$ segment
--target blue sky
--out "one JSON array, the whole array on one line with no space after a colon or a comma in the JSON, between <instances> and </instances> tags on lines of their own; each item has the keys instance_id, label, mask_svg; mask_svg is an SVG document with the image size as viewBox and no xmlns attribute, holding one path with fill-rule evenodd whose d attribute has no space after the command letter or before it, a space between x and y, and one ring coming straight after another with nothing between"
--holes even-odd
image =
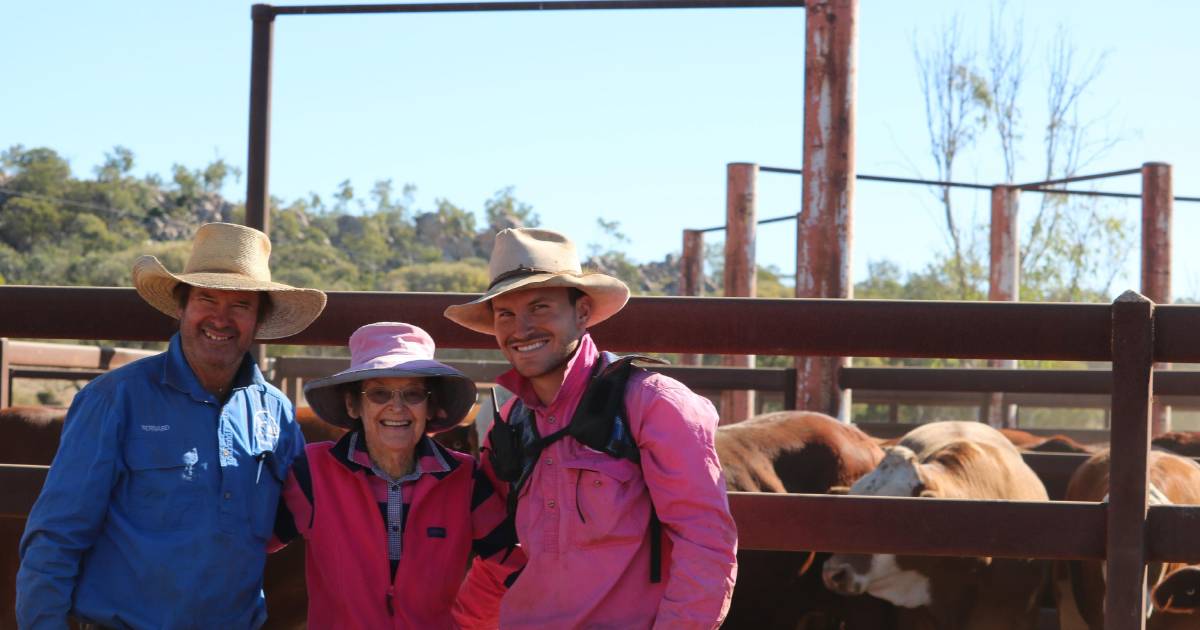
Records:
<instances>
[{"instance_id":1,"label":"blue sky","mask_svg":"<svg viewBox=\"0 0 1200 630\"><path fill-rule=\"evenodd\" d=\"M544 225L566 231L582 245L608 244L595 219L617 220L631 241L625 248L639 261L659 260L681 247L681 230L723 224L725 163L740 161L797 168L801 163L804 11L757 9L493 14L279 17L276 26L271 193L288 200L316 192L328 197L345 178L364 194L378 178L417 185L416 208L431 210L437 197L477 211L494 191L509 186L539 213ZM217 156L244 167L246 152L251 2L183 2L0 2L7 49L0 113L0 145L50 146L68 158L77 174L88 175L115 144L134 150L138 173L167 173L174 162L197 168ZM1064 23L1083 58L1106 52L1105 70L1086 95L1085 115L1124 140L1089 171L1135 167L1148 160L1174 163L1176 195L1200 195L1200 126L1195 117L1200 88L1185 77L1200 57L1194 24L1200 23L1200 3L1180 1L1133 6L1109 1L1009 2L1009 11L1024 16L1026 39L1034 54L1022 103L1029 123L1018 180L1038 179L1044 48ZM969 38L986 38L990 2L861 0L857 152L859 173L932 177L912 45L957 13ZM945 245L938 206L925 188L859 182L855 214L854 276L861 280L870 260L891 259L910 271L920 269ZM1200 297L1200 256L1188 238L1200 232L1200 204L1176 205L1174 293ZM759 214L765 218L796 212L801 197L798 178L761 174ZM794 228L786 223L764 226L759 233L759 262L794 270ZM990 135L964 156L955 179L992 183L1002 179L1002 166ZM1138 286L1138 257L1133 251L1112 291ZM989 201L985 193L960 196L960 207L985 219ZM1138 192L1137 176L1101 183L1102 189ZM1139 205L1134 201L1111 206L1136 223ZM244 180L226 188L232 198L244 197ZM1037 197L1027 193L1021 201L1031 209Z\"/></svg>"}]
</instances>

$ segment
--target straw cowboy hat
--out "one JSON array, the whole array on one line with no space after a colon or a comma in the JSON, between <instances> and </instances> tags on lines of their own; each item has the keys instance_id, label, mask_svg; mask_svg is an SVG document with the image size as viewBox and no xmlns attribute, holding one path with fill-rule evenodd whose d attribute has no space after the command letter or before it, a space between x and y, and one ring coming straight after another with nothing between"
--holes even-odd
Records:
<instances>
[{"instance_id":1,"label":"straw cowboy hat","mask_svg":"<svg viewBox=\"0 0 1200 630\"><path fill-rule=\"evenodd\" d=\"M262 291L270 294L271 307L256 329L256 339L275 339L289 336L304 330L322 311L326 302L326 295L319 290L293 287L285 284L272 282L268 263L271 247L267 234L255 229L230 223L210 223L202 226L196 231L191 254L181 274L171 274L155 256L144 255L135 261L132 272L134 285L141 297L158 310L176 319L180 317L180 307L173 293L180 283L211 289L242 291Z\"/></svg>"},{"instance_id":2,"label":"straw cowboy hat","mask_svg":"<svg viewBox=\"0 0 1200 630\"><path fill-rule=\"evenodd\" d=\"M593 308L586 326L598 324L620 311L628 301L629 289L621 280L601 273L586 273L582 271L575 245L563 234L550 230L535 228L513 228L502 230L497 234L489 266L490 286L484 295L471 302L446 308L443 314L449 319L472 330L486 334L494 334L493 316L489 301L504 293L524 289L555 287L577 288L592 297Z\"/></svg>"},{"instance_id":3,"label":"straw cowboy hat","mask_svg":"<svg viewBox=\"0 0 1200 630\"><path fill-rule=\"evenodd\" d=\"M317 415L328 423L351 429L355 421L348 414L339 385L375 378L404 377L425 377L437 408L435 414L427 420L425 433L434 433L455 427L463 420L476 400L476 384L460 371L433 359L435 347L433 339L421 328L406 323L380 322L359 327L350 337L351 367L331 376L307 382L304 388L306 400Z\"/></svg>"}]
</instances>

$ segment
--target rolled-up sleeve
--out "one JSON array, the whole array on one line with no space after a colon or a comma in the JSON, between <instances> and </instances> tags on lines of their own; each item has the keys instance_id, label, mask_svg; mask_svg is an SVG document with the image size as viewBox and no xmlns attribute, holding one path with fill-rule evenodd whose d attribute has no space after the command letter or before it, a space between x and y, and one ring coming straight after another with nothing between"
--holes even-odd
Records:
<instances>
[{"instance_id":1,"label":"rolled-up sleeve","mask_svg":"<svg viewBox=\"0 0 1200 630\"><path fill-rule=\"evenodd\" d=\"M67 415L59 447L39 497L31 511L20 545L21 562L17 577L16 609L19 628L65 628L82 557L93 545L104 522L111 493L116 482L119 458L119 422L112 404L106 397L85 391L77 395Z\"/></svg>"},{"instance_id":2,"label":"rolled-up sleeve","mask_svg":"<svg viewBox=\"0 0 1200 630\"><path fill-rule=\"evenodd\" d=\"M658 516L672 545L666 590L656 616L655 627L715 628L719 626L728 610L736 577L736 528L729 510L724 480L714 445L718 416L711 403L675 381L656 375L649 375L639 387L628 387L626 398L627 409L640 450L642 471Z\"/></svg>"}]
</instances>

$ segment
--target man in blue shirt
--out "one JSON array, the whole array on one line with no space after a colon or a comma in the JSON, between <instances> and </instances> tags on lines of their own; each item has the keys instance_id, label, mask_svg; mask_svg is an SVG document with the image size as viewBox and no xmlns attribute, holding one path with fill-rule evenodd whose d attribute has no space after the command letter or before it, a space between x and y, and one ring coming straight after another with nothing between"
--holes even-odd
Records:
<instances>
[{"instance_id":1,"label":"man in blue shirt","mask_svg":"<svg viewBox=\"0 0 1200 630\"><path fill-rule=\"evenodd\" d=\"M255 339L283 338L305 329L326 304L323 292L270 282L270 242L263 232L232 224L216 223L199 227L183 274L170 274L155 257L143 256L133 266L133 281L140 295L155 307L180 321L167 352L138 361L94 380L76 395L67 416L60 446L22 538L17 586L17 617L21 628L65 628L70 615L86 626L105 628L259 628L267 618L261 580L267 541L272 532L281 484L293 459L305 447L289 400L265 380L248 350Z\"/></svg>"}]
</instances>

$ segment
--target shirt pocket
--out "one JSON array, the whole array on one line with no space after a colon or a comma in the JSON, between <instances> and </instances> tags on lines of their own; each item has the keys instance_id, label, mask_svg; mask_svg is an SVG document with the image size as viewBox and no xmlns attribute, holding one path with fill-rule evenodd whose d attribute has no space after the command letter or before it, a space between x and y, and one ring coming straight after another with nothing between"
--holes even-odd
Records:
<instances>
[{"instance_id":1,"label":"shirt pocket","mask_svg":"<svg viewBox=\"0 0 1200 630\"><path fill-rule=\"evenodd\" d=\"M271 536L274 531L275 522L282 486L286 479L288 470L272 452L264 452L255 458L261 458L261 471L259 467L259 461L254 462L254 474L255 484L253 491L249 493L252 503L249 507L253 533L264 541Z\"/></svg>"},{"instance_id":2,"label":"shirt pocket","mask_svg":"<svg viewBox=\"0 0 1200 630\"><path fill-rule=\"evenodd\" d=\"M123 451L129 472L128 485L128 516L135 526L148 531L163 531L189 529L202 520L198 513L203 503L204 467L195 448L149 440L130 440Z\"/></svg>"},{"instance_id":3,"label":"shirt pocket","mask_svg":"<svg viewBox=\"0 0 1200 630\"><path fill-rule=\"evenodd\" d=\"M562 515L568 524L566 528L575 547L585 548L638 543L645 536L649 520L649 503L639 466L633 462L598 454L596 457L583 457L564 462L563 467L567 472L569 502L573 503L573 509Z\"/></svg>"}]
</instances>

